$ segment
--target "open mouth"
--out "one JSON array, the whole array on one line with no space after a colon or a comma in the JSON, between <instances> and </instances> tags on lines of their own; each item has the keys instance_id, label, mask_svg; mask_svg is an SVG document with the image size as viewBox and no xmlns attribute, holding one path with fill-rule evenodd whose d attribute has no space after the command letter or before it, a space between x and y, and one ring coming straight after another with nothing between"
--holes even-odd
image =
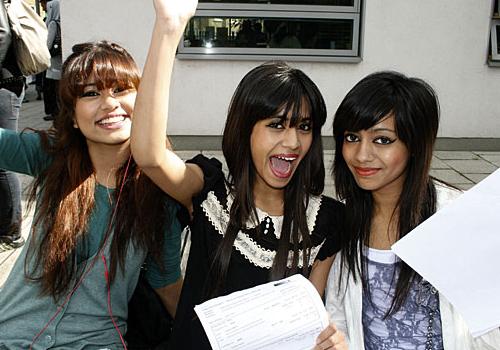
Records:
<instances>
[{"instance_id":1,"label":"open mouth","mask_svg":"<svg viewBox=\"0 0 500 350\"><path fill-rule=\"evenodd\" d=\"M298 155L278 155L270 157L270 166L272 171L274 175L280 178L287 178L292 175L293 169L292 163L298 158Z\"/></svg>"}]
</instances>

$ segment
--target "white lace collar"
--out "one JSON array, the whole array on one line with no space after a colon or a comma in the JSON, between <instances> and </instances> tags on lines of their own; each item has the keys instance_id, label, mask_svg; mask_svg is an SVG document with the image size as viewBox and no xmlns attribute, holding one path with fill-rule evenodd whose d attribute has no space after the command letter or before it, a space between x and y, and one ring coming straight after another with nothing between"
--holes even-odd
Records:
<instances>
[{"instance_id":1,"label":"white lace collar","mask_svg":"<svg viewBox=\"0 0 500 350\"><path fill-rule=\"evenodd\" d=\"M239 231L233 245L244 257L257 267L266 268L271 269L276 251L265 249L246 233ZM221 204L212 190L203 202L202 207L206 216L218 233L222 236L225 234L229 221L229 209L231 208L234 198L228 192L227 201L227 209ZM275 229L273 234L279 239L281 231L283 216L273 216L257 208L257 220L254 218L247 221L246 227L250 229L256 227L264 221L265 229L269 228L271 220ZM309 232L311 235L315 227L317 215L321 204L321 196L311 196L309 199L309 204L306 210L307 222ZM316 256L323 244L323 242L319 245L311 248L309 267L313 264ZM293 251L289 251L288 266L292 267ZM303 255L300 251L298 268L302 268L303 264Z\"/></svg>"}]
</instances>

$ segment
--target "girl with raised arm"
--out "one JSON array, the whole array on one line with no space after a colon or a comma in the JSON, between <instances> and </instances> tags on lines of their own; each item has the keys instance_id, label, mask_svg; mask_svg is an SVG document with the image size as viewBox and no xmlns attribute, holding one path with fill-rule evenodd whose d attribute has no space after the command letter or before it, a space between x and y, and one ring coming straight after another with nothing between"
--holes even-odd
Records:
<instances>
[{"instance_id":1,"label":"girl with raised arm","mask_svg":"<svg viewBox=\"0 0 500 350\"><path fill-rule=\"evenodd\" d=\"M398 349L447 350L500 349L499 330L473 340L463 320L448 301L429 283L391 252L390 247L444 205L458 196L460 192L432 178L429 174L439 121L439 104L434 90L424 81L394 72L381 72L370 75L363 79L347 94L335 114L333 129L336 144L334 175L337 194L346 204L345 247L336 257L330 273L326 294L327 308L331 318L346 335L351 349Z\"/></svg>"},{"instance_id":2,"label":"girl with raised arm","mask_svg":"<svg viewBox=\"0 0 500 350\"><path fill-rule=\"evenodd\" d=\"M321 195L324 185L324 169L320 130L326 119L326 108L318 88L304 73L281 62L263 64L250 71L239 84L232 98L223 135L222 149L229 171L227 178L219 161L199 155L185 163L173 152L165 148L165 143L170 79L176 47L187 21L194 10L195 1L183 1L175 6L174 1L156 0L156 5L164 15L158 15L138 97L132 136L132 151L137 162L158 186L189 209L192 215L191 230L191 245L183 289L173 330L172 349L210 349L209 342L193 310L194 306L212 297L247 288L296 273L308 276L322 296L333 255L339 248L337 238L344 207L339 202ZM331 349L344 349L343 336L339 331L331 338Z\"/></svg>"},{"instance_id":3,"label":"girl with raised arm","mask_svg":"<svg viewBox=\"0 0 500 350\"><path fill-rule=\"evenodd\" d=\"M130 147L131 118L139 81L139 71L131 56L120 46L106 42L77 44L64 64L61 82L61 110L50 130L18 133L0 128L0 168L35 176L30 202L37 201L32 229L28 241L0 292L0 349L125 349L123 337L127 328L128 303L136 286L141 268L148 254L147 279L159 294L169 312L174 315L181 285L180 272L180 226L175 217L176 205L140 171L131 156Z\"/></svg>"}]
</instances>

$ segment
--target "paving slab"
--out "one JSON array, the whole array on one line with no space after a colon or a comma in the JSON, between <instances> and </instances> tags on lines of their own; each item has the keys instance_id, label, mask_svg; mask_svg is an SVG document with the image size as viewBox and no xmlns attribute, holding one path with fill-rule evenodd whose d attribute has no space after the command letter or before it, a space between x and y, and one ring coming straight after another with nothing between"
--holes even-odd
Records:
<instances>
[{"instance_id":1,"label":"paving slab","mask_svg":"<svg viewBox=\"0 0 500 350\"><path fill-rule=\"evenodd\" d=\"M430 174L436 178L443 181L453 185L462 184L469 184L473 183L472 181L467 178L466 178L458 172L452 169L431 169Z\"/></svg>"},{"instance_id":2,"label":"paving slab","mask_svg":"<svg viewBox=\"0 0 500 350\"><path fill-rule=\"evenodd\" d=\"M446 164L446 163L435 156L433 156L432 159L431 165L431 169L449 169L450 167L450 166Z\"/></svg>"},{"instance_id":3,"label":"paving slab","mask_svg":"<svg viewBox=\"0 0 500 350\"><path fill-rule=\"evenodd\" d=\"M500 156L500 151L473 151L473 153L481 156L484 155L495 155Z\"/></svg>"},{"instance_id":4,"label":"paving slab","mask_svg":"<svg viewBox=\"0 0 500 350\"><path fill-rule=\"evenodd\" d=\"M200 151L183 151L175 150L175 152L179 157L185 161L192 158L201 153L201 149Z\"/></svg>"},{"instance_id":5,"label":"paving slab","mask_svg":"<svg viewBox=\"0 0 500 350\"><path fill-rule=\"evenodd\" d=\"M434 156L442 160L463 159L478 159L479 157L472 152L464 151L434 151Z\"/></svg>"},{"instance_id":6,"label":"paving slab","mask_svg":"<svg viewBox=\"0 0 500 350\"><path fill-rule=\"evenodd\" d=\"M471 159L469 160L444 160L448 165L455 170L461 173L484 173L489 174L496 170L498 167L489 162L482 159Z\"/></svg>"},{"instance_id":7,"label":"paving slab","mask_svg":"<svg viewBox=\"0 0 500 350\"><path fill-rule=\"evenodd\" d=\"M480 182L490 175L489 173L479 173L481 174L476 173L472 173L468 174L469 173L464 173L463 176L469 179L476 184Z\"/></svg>"},{"instance_id":8,"label":"paving slab","mask_svg":"<svg viewBox=\"0 0 500 350\"><path fill-rule=\"evenodd\" d=\"M470 190L474 185L475 187L475 184L473 183L469 184L455 184L456 187L464 191Z\"/></svg>"},{"instance_id":9,"label":"paving slab","mask_svg":"<svg viewBox=\"0 0 500 350\"><path fill-rule=\"evenodd\" d=\"M479 156L483 159L489 162L498 167L500 167L500 153L496 152L495 153L485 154L480 154Z\"/></svg>"},{"instance_id":10,"label":"paving slab","mask_svg":"<svg viewBox=\"0 0 500 350\"><path fill-rule=\"evenodd\" d=\"M26 245L22 247L14 250L0 251L0 290L3 285L14 264L17 259L23 248L26 249ZM22 231L22 236L27 239L31 226L33 218L33 208L32 211L28 213L24 212L23 214ZM27 208L26 207L26 201L23 200L23 209Z\"/></svg>"}]
</instances>

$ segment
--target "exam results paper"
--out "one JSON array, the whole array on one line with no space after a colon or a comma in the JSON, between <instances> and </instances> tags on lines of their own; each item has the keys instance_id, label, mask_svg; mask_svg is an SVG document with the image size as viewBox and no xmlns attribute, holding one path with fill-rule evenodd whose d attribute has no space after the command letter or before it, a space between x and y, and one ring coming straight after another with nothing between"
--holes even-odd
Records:
<instances>
[{"instance_id":1,"label":"exam results paper","mask_svg":"<svg viewBox=\"0 0 500 350\"><path fill-rule=\"evenodd\" d=\"M500 327L500 276L498 270L500 263L500 236L499 232L500 222L500 169L496 171L425 221L392 246L392 250L403 260L444 295L464 319L472 335L478 337Z\"/></svg>"},{"instance_id":2,"label":"exam results paper","mask_svg":"<svg viewBox=\"0 0 500 350\"><path fill-rule=\"evenodd\" d=\"M288 278L268 283L220 297L209 300L194 308L203 326L211 345L214 350L257 350L261 349L272 350L311 350L315 345L316 339L320 332L328 326L328 316L322 301L314 286L302 275L294 275Z\"/></svg>"}]
</instances>

